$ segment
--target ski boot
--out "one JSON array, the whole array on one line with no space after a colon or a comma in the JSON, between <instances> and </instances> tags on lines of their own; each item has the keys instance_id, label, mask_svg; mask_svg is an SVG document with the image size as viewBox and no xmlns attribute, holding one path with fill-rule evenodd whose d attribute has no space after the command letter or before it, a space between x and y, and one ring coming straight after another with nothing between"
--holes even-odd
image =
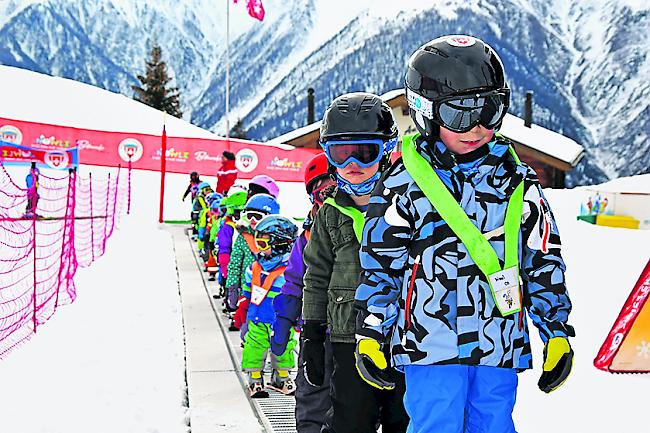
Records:
<instances>
[{"instance_id":1,"label":"ski boot","mask_svg":"<svg viewBox=\"0 0 650 433\"><path fill-rule=\"evenodd\" d=\"M264 382L261 376L261 372L251 372L249 375L249 392L251 398L269 398L269 393L264 388ZM257 373L261 377L253 377L253 373Z\"/></svg>"},{"instance_id":2,"label":"ski boot","mask_svg":"<svg viewBox=\"0 0 650 433\"><path fill-rule=\"evenodd\" d=\"M277 391L285 395L294 395L296 388L295 382L291 378L286 370L282 371L283 375L287 375L284 377L282 377L280 372L274 369L271 380L268 387Z\"/></svg>"}]
</instances>

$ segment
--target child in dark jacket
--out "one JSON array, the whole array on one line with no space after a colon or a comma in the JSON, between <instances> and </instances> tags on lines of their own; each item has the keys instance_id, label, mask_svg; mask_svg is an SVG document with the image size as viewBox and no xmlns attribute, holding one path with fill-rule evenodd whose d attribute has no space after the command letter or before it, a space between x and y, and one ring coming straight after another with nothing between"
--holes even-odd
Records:
<instances>
[{"instance_id":1,"label":"child in dark jacket","mask_svg":"<svg viewBox=\"0 0 650 433\"><path fill-rule=\"evenodd\" d=\"M390 160L390 155L397 141L397 128L390 108L378 96L366 93L353 93L337 97L326 111L321 126L321 144L327 156L331 172L335 174L338 188L333 197L327 199L316 215L304 256L307 269L304 279L303 306L303 355L306 380L316 386L323 384L325 356L324 344L328 327L333 352L334 370L331 379L331 398L332 408L326 420L326 429L338 433L374 433L380 423L384 433L405 432L409 420L402 404L404 382L400 372L394 372L396 385L391 389L378 389L360 378L355 365L355 333L356 313L353 308L355 292L360 274L359 251L365 212L371 192Z\"/></svg>"},{"instance_id":2,"label":"child in dark jacket","mask_svg":"<svg viewBox=\"0 0 650 433\"><path fill-rule=\"evenodd\" d=\"M538 386L547 393L562 385L570 373L573 354L567 338L575 335L568 322L571 305L566 288L557 227L534 171L519 160L510 142L495 134L507 110L510 97L502 64L496 53L486 43L469 36L449 36L433 40L416 51L409 60L405 86L410 113L420 134L402 138L402 157L386 173L375 190L367 213L360 257L364 271L357 291L359 372L368 380L382 381L381 374L387 362L380 345L389 338L392 365L404 370L406 382L405 406L411 419L408 432L468 432L515 433L512 415L517 389L517 372L532 368L532 359L526 315L527 312L545 344L543 371Z\"/></svg>"},{"instance_id":3,"label":"child in dark jacket","mask_svg":"<svg viewBox=\"0 0 650 433\"><path fill-rule=\"evenodd\" d=\"M303 226L303 230L293 247L285 274L285 283L282 287L280 295L275 298L273 303L276 315L273 325L273 333L271 341L271 351L277 355L283 353L291 337L291 329L299 325L302 309L303 279L306 269L303 257L303 251L310 237L310 231L315 214L325 200L327 193L333 189L335 184L328 172L328 163L326 155L322 153L314 157L305 167L305 186L313 206ZM322 427L325 423L326 415L331 406L330 393L330 378L333 368L331 349L331 345L327 336L325 343L325 355L324 380L321 386L312 386L305 380L304 371L304 362L301 349L298 365L295 413L297 433L320 433Z\"/></svg>"}]
</instances>

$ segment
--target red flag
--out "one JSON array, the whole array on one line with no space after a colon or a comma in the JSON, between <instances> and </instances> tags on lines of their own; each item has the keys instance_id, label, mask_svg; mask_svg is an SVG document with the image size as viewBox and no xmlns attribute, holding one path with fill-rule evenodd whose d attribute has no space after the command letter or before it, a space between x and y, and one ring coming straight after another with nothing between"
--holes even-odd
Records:
<instances>
[{"instance_id":1,"label":"red flag","mask_svg":"<svg viewBox=\"0 0 650 433\"><path fill-rule=\"evenodd\" d=\"M247 9L250 16L262 22L265 16L265 11L261 0L247 0Z\"/></svg>"}]
</instances>

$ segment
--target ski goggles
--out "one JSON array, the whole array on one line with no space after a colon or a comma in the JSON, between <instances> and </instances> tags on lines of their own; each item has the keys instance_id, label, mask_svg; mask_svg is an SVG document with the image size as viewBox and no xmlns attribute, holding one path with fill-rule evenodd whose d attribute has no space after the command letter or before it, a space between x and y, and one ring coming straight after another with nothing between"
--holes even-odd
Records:
<instances>
[{"instance_id":1,"label":"ski goggles","mask_svg":"<svg viewBox=\"0 0 650 433\"><path fill-rule=\"evenodd\" d=\"M331 183L324 183L326 184L318 188L314 189L310 195L310 197L313 203L317 204L319 207L322 206L326 198L328 188L332 187Z\"/></svg>"},{"instance_id":2,"label":"ski goggles","mask_svg":"<svg viewBox=\"0 0 650 433\"><path fill-rule=\"evenodd\" d=\"M407 89L407 99L409 107L415 111L453 132L462 133L469 131L479 124L488 129L493 129L501 122L507 111L509 104L509 88L463 95L455 95L434 100L430 100Z\"/></svg>"},{"instance_id":3,"label":"ski goggles","mask_svg":"<svg viewBox=\"0 0 650 433\"><path fill-rule=\"evenodd\" d=\"M249 221L253 220L260 221L263 217L267 215L266 213L260 211L251 210L247 211L246 211L244 215L247 220Z\"/></svg>"},{"instance_id":4,"label":"ski goggles","mask_svg":"<svg viewBox=\"0 0 650 433\"><path fill-rule=\"evenodd\" d=\"M254 240L255 240L255 244L259 251L264 251L268 250L273 246L277 246L277 247L286 245L290 243L291 242L272 242L272 240L267 238L263 238L255 237Z\"/></svg>"},{"instance_id":5,"label":"ski goggles","mask_svg":"<svg viewBox=\"0 0 650 433\"><path fill-rule=\"evenodd\" d=\"M360 168L366 168L380 161L385 151L392 150L396 139L385 142L380 139L366 139L364 140L343 140L337 141L335 140L323 142L322 146L330 163L337 168L343 168L351 162L355 162Z\"/></svg>"}]
</instances>

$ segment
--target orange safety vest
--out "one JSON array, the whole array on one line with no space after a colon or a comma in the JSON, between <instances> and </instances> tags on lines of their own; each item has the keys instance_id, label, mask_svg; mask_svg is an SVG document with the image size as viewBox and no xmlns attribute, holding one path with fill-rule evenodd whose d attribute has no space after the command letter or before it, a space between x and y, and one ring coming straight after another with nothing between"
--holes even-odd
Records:
<instances>
[{"instance_id":1,"label":"orange safety vest","mask_svg":"<svg viewBox=\"0 0 650 433\"><path fill-rule=\"evenodd\" d=\"M268 294L276 278L284 272L286 266L281 266L269 273L263 271L261 265L256 260L252 265L251 297L251 303L259 306ZM262 271L267 275L262 285L261 281Z\"/></svg>"}]
</instances>

